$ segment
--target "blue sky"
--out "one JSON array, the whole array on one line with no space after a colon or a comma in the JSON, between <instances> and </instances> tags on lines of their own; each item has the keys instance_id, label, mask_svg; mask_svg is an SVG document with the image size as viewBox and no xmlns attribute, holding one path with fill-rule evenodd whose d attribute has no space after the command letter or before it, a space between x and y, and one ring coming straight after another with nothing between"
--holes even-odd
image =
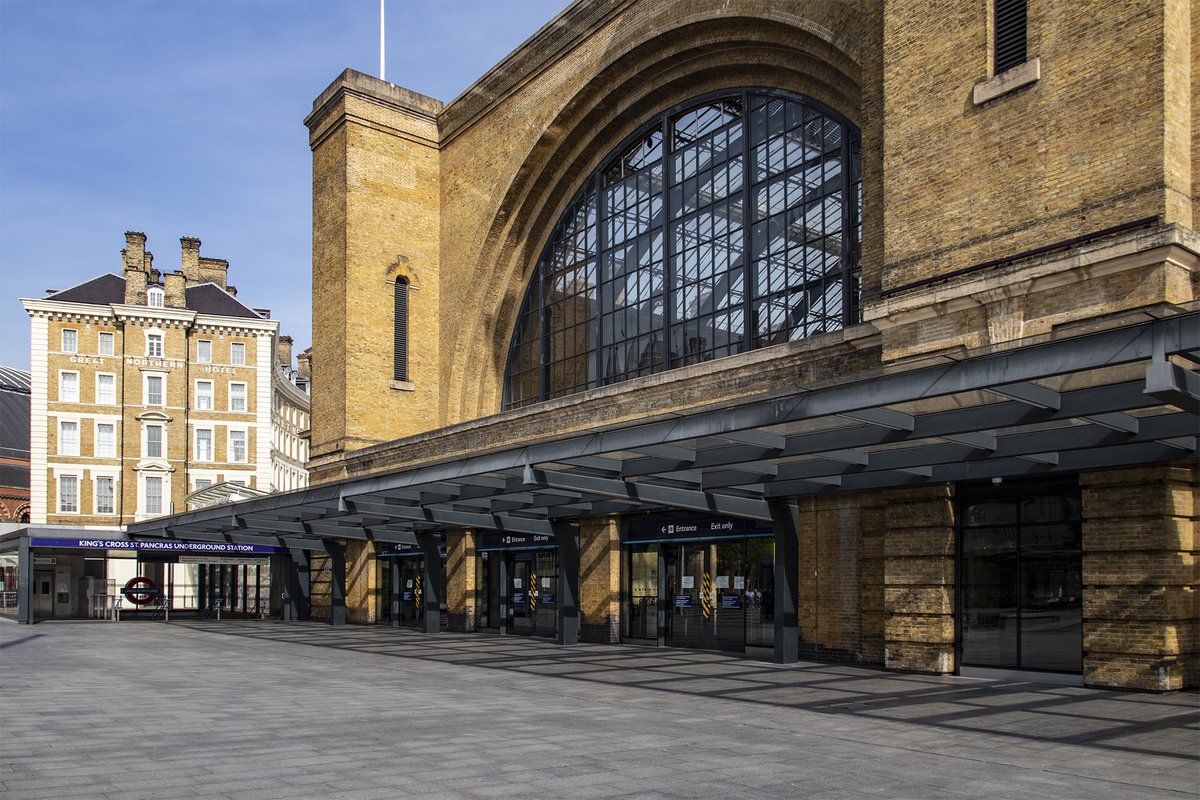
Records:
<instances>
[{"instance_id":1,"label":"blue sky","mask_svg":"<svg viewBox=\"0 0 1200 800\"><path fill-rule=\"evenodd\" d=\"M230 260L230 280L248 306L269 307L300 350L311 343L311 156L302 122L314 99L346 66L375 75L379 72L379 0L0 0L0 364L29 369L29 321L17 298L43 296L46 288L65 288L105 272L119 272L125 230L144 230L159 269L178 270L180 236L199 236L203 255ZM565 7L569 0L387 0L387 79L394 83L447 102L454 98Z\"/></svg>"}]
</instances>

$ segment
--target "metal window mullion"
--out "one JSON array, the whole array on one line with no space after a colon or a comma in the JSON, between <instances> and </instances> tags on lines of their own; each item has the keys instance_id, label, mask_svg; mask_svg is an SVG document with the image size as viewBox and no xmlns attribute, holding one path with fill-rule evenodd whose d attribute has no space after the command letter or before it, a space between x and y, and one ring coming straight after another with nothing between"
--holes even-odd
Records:
<instances>
[{"instance_id":1,"label":"metal window mullion","mask_svg":"<svg viewBox=\"0 0 1200 800\"><path fill-rule=\"evenodd\" d=\"M751 93L746 91L743 95L742 138L743 182L742 235L743 301L743 339L740 351L746 352L754 348L753 300L757 283L757 268L754 264L751 251L752 207L754 179L751 169Z\"/></svg>"},{"instance_id":2,"label":"metal window mullion","mask_svg":"<svg viewBox=\"0 0 1200 800\"><path fill-rule=\"evenodd\" d=\"M594 344L592 348L594 368L594 376L589 376L590 388L598 387L604 384L603 367L603 350L604 346L603 323L605 315L604 292L602 287L604 282L603 269L603 255L607 245L604 222L605 216L604 189L601 174L602 170L596 170L590 180L595 195L596 219L595 286L597 310L595 317Z\"/></svg>"},{"instance_id":3,"label":"metal window mullion","mask_svg":"<svg viewBox=\"0 0 1200 800\"><path fill-rule=\"evenodd\" d=\"M674 170L673 163L674 143L673 128L668 114L664 113L661 118L664 145L663 150L663 226L664 240L662 273L663 277L662 298L664 306L662 318L663 336L662 340L663 348L662 362L664 371L671 369L670 363L672 314L674 295L674 280L673 259L674 255L672 222L673 216L670 202L671 188L674 184ZM651 311L653 305L651 275Z\"/></svg>"},{"instance_id":4,"label":"metal window mullion","mask_svg":"<svg viewBox=\"0 0 1200 800\"><path fill-rule=\"evenodd\" d=\"M841 243L842 259L842 298L841 321L843 329L853 324L853 312L855 304L853 297L853 268L854 238L853 234L855 194L852 190L854 172L851 161L853 150L851 143L852 132L847 125L839 122L842 132L842 162L841 167L842 217Z\"/></svg>"}]
</instances>

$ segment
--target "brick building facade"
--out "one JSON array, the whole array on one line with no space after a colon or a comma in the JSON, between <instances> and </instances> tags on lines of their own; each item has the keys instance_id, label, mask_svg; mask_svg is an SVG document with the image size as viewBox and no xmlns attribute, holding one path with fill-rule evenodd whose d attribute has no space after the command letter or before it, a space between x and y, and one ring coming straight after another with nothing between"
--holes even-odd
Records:
<instances>
[{"instance_id":1,"label":"brick building facade","mask_svg":"<svg viewBox=\"0 0 1200 800\"><path fill-rule=\"evenodd\" d=\"M129 232L122 255L122 275L106 274L40 299L22 300L32 323L32 523L109 529L188 508L185 498L197 489L232 482L264 492L307 485L300 431L307 428L308 395L291 384L290 339L279 338L289 364L277 362L278 323L266 311L244 306L227 280L227 261L200 256L200 239L183 237L180 270L164 274L155 268L143 233Z\"/></svg>"},{"instance_id":2,"label":"brick building facade","mask_svg":"<svg viewBox=\"0 0 1200 800\"><path fill-rule=\"evenodd\" d=\"M1104 9L1077 3L763 3L756 0L579 0L448 105L348 69L317 98L307 119L314 162L313 488L287 502L246 504L238 530L310 538L292 585L315 619L558 635L561 641L623 641L853 660L913 671L1031 670L1096 686L1169 690L1198 684L1196 428L1200 405L1197 305L1200 135L1194 5L1178 0L1141 0ZM178 530L228 534L227 520L199 514L176 519Z\"/></svg>"}]
</instances>

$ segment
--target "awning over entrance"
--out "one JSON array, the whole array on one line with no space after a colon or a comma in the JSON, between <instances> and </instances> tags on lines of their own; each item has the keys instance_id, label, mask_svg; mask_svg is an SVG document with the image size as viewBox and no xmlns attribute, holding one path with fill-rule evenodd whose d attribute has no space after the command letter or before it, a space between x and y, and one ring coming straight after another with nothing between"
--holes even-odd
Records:
<instances>
[{"instance_id":1,"label":"awning over entrance","mask_svg":"<svg viewBox=\"0 0 1200 800\"><path fill-rule=\"evenodd\" d=\"M1018 347L888 367L841 381L562 436L544 442L496 448L462 457L131 524L128 535L314 548L336 538L415 543L416 534L465 527L504 532L561 535L564 524L589 514L674 509L769 521L785 498L819 493L1075 471L1195 458L1200 421L1200 312L1167 312L1158 320L1147 315L1108 330L1022 342Z\"/></svg>"}]
</instances>

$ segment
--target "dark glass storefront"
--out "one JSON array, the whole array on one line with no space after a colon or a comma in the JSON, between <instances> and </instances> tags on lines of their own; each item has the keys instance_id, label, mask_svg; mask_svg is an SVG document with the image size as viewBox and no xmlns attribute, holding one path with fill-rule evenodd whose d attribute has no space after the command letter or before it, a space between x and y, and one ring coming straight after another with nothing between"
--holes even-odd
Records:
<instances>
[{"instance_id":1,"label":"dark glass storefront","mask_svg":"<svg viewBox=\"0 0 1200 800\"><path fill-rule=\"evenodd\" d=\"M1080 491L1074 480L1058 482L1007 482L998 485L960 486L958 490L959 548L959 631L960 663L969 666L1063 672L1082 672L1082 556Z\"/></svg>"},{"instance_id":2,"label":"dark glass storefront","mask_svg":"<svg viewBox=\"0 0 1200 800\"><path fill-rule=\"evenodd\" d=\"M477 587L479 602L477 624L480 629L510 634L555 637L558 632L559 551L549 536L526 534L484 534L481 538L477 568Z\"/></svg>"},{"instance_id":3,"label":"dark glass storefront","mask_svg":"<svg viewBox=\"0 0 1200 800\"><path fill-rule=\"evenodd\" d=\"M772 648L774 643L774 566L775 544L771 530L746 521L725 519L657 516L630 519L623 528L622 601L622 640L653 642L667 646L692 647L743 652L752 648Z\"/></svg>"},{"instance_id":4,"label":"dark glass storefront","mask_svg":"<svg viewBox=\"0 0 1200 800\"><path fill-rule=\"evenodd\" d=\"M380 546L378 564L381 571L377 585L384 589L387 601L379 604L379 622L400 626L424 629L425 623L424 604L428 595L426 581L424 553L418 545L388 543ZM448 624L444 597L439 604L441 629L446 629ZM444 568L445 548L441 545L440 550Z\"/></svg>"}]
</instances>

